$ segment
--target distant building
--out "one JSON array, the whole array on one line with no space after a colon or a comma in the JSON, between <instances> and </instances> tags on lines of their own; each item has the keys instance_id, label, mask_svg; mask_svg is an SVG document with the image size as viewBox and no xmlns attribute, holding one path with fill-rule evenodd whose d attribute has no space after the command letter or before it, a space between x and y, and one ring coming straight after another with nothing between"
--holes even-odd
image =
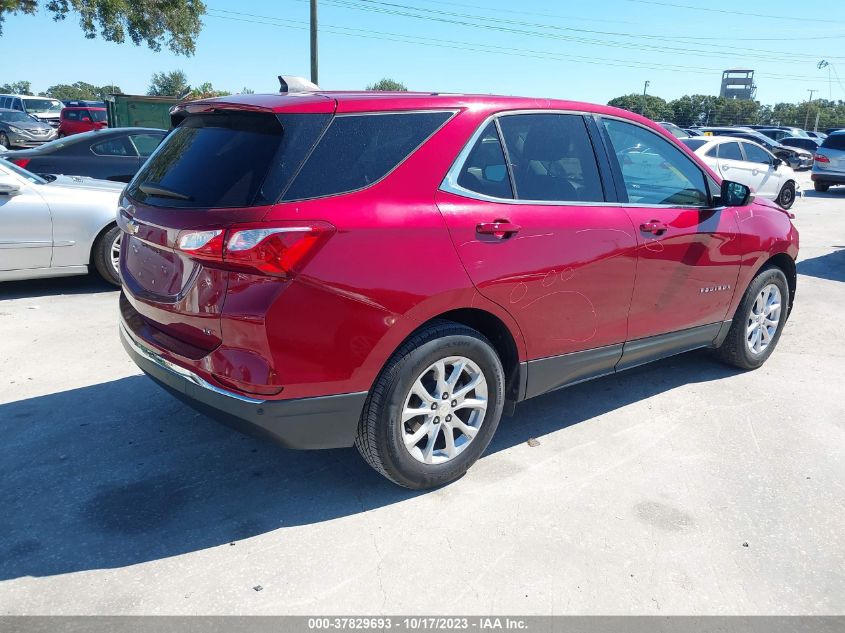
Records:
<instances>
[{"instance_id":1,"label":"distant building","mask_svg":"<svg viewBox=\"0 0 845 633\"><path fill-rule=\"evenodd\" d=\"M720 96L729 99L741 99L750 100L755 98L756 94L756 86L754 82L754 71L746 69L731 69L723 71L721 85Z\"/></svg>"}]
</instances>

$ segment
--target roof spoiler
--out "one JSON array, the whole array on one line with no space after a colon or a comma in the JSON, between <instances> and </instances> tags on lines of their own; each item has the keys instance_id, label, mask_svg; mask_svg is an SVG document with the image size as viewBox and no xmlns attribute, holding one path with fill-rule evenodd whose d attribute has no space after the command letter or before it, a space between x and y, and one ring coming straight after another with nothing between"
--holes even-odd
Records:
<instances>
[{"instance_id":1,"label":"roof spoiler","mask_svg":"<svg viewBox=\"0 0 845 633\"><path fill-rule=\"evenodd\" d=\"M278 77L280 85L279 92L283 94L289 93L319 91L320 87L300 76L280 75Z\"/></svg>"}]
</instances>

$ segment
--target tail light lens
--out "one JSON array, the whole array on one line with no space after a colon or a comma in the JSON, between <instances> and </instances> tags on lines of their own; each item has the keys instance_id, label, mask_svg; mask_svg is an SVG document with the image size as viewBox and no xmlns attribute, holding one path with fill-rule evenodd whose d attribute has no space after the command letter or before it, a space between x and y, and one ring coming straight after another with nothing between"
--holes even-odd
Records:
<instances>
[{"instance_id":1,"label":"tail light lens","mask_svg":"<svg viewBox=\"0 0 845 633\"><path fill-rule=\"evenodd\" d=\"M24 168L31 162L31 159L27 158L12 158L10 162L11 162L15 164L19 167Z\"/></svg>"},{"instance_id":2,"label":"tail light lens","mask_svg":"<svg viewBox=\"0 0 845 633\"><path fill-rule=\"evenodd\" d=\"M814 159L816 162L823 163L828 163L830 162L829 158L823 155L819 154L815 154Z\"/></svg>"},{"instance_id":3,"label":"tail light lens","mask_svg":"<svg viewBox=\"0 0 845 633\"><path fill-rule=\"evenodd\" d=\"M306 223L236 224L226 230L185 231L179 234L177 242L178 249L193 258L214 262L225 268L237 269L270 276L287 277L296 271L336 230L334 226L325 222L315 221Z\"/></svg>"}]
</instances>

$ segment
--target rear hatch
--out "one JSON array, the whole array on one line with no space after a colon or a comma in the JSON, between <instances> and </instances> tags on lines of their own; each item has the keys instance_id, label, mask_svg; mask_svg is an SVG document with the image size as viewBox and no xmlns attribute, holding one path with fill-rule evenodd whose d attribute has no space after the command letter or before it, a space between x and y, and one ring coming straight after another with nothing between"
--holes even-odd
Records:
<instances>
[{"instance_id":1,"label":"rear hatch","mask_svg":"<svg viewBox=\"0 0 845 633\"><path fill-rule=\"evenodd\" d=\"M331 119L335 101L326 99L322 112L297 113L279 112L237 104L210 103L193 105L180 115L181 123L171 132L137 174L122 197L118 223L125 235L121 250L121 274L125 291L122 303L124 318L144 330L156 343L183 356L199 359L220 345L222 339L221 316L232 269L222 259L222 245L232 225L259 223L278 199Z\"/></svg>"},{"instance_id":2,"label":"rear hatch","mask_svg":"<svg viewBox=\"0 0 845 633\"><path fill-rule=\"evenodd\" d=\"M815 165L818 169L841 173L845 173L845 134L833 134L823 141L823 142L816 152Z\"/></svg>"}]
</instances>

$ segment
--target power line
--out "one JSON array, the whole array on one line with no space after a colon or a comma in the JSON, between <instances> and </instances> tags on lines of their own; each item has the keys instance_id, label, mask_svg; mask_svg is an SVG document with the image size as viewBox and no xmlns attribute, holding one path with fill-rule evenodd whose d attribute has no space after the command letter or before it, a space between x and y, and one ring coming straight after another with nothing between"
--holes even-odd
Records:
<instances>
[{"instance_id":1,"label":"power line","mask_svg":"<svg viewBox=\"0 0 845 633\"><path fill-rule=\"evenodd\" d=\"M722 69L676 65L663 65L659 66L630 60L589 57L530 50L425 37L340 26L323 23L322 32L331 34L436 47L487 53L503 54L555 61L572 61L576 63L653 70L712 75ZM209 8L209 17L305 31L309 28L307 22L220 9ZM771 78L803 82L814 79L809 77L785 75L772 75ZM758 73L758 76L767 77L766 73ZM217 13L225 13L234 15L217 15Z\"/></svg>"},{"instance_id":2,"label":"power line","mask_svg":"<svg viewBox=\"0 0 845 633\"><path fill-rule=\"evenodd\" d=\"M423 9L411 6L374 0L323 0L331 5L355 10L407 17L518 35L568 41L590 45L685 54L696 53L703 56L736 58L736 53L728 52L722 49L735 47L720 46L717 50L707 50L650 45L641 43L621 42L594 39L528 30L511 26L500 26L495 23L505 24L523 25L535 28L546 28L554 30L569 30L594 33L604 35L610 33L563 27L547 26L502 19L488 18L430 9ZM806 63L795 59L798 55L784 53L780 51L760 50L755 54L749 54L753 50L743 46L740 50L745 58L755 58L760 60L796 64ZM480 19L493 24L470 22L467 19L474 20ZM412 11L426 12L435 15L421 15ZM817 59L818 54L814 53L806 58ZM669 38L656 36L647 37L664 40Z\"/></svg>"},{"instance_id":3,"label":"power line","mask_svg":"<svg viewBox=\"0 0 845 633\"><path fill-rule=\"evenodd\" d=\"M838 23L829 19L815 18L809 18L803 15L799 17L794 16L783 16L768 14L761 14L705 7L698 7L654 0L624 0L628 2L691 10L750 17L778 20L787 20L793 23L799 20L802 22L819 22L827 24Z\"/></svg>"}]
</instances>

